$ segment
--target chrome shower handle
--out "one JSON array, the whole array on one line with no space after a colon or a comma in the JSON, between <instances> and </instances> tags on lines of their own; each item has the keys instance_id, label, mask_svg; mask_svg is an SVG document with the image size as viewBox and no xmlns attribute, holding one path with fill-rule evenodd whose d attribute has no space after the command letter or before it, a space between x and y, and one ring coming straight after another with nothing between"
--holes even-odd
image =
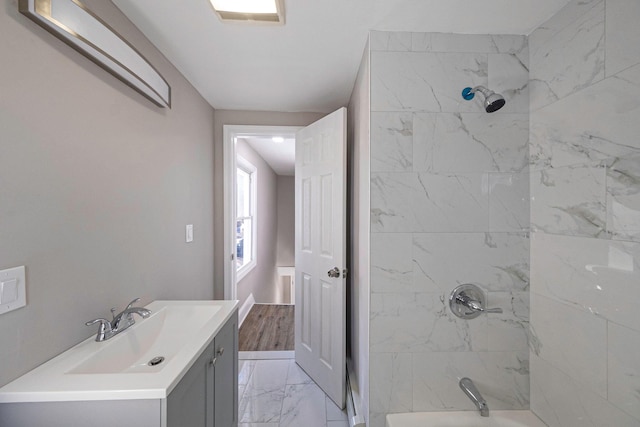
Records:
<instances>
[{"instance_id":1,"label":"chrome shower handle","mask_svg":"<svg viewBox=\"0 0 640 427\"><path fill-rule=\"evenodd\" d=\"M483 291L477 286L473 284L464 284L455 288L452 292L449 299L450 310L457 316L464 319L472 319L478 317L481 313L494 314L504 313L501 308L485 308L485 296Z\"/></svg>"}]
</instances>

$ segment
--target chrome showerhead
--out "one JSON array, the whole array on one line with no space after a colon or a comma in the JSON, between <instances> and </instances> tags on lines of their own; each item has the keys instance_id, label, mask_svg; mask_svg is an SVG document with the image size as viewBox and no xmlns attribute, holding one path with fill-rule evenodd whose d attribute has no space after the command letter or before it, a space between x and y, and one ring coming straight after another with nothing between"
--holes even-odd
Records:
<instances>
[{"instance_id":1,"label":"chrome showerhead","mask_svg":"<svg viewBox=\"0 0 640 427\"><path fill-rule=\"evenodd\" d=\"M484 106L487 113L491 113L496 111L503 107L506 102L503 96L493 91L482 86L477 86L474 88L467 87L462 91L462 95L465 100L470 100L474 98L476 92L480 92L485 98L484 102Z\"/></svg>"}]
</instances>

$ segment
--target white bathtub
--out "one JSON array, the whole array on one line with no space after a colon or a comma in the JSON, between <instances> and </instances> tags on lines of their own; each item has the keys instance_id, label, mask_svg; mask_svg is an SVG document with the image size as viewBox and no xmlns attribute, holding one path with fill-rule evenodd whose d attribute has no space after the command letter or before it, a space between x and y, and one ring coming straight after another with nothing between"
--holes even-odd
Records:
<instances>
[{"instance_id":1,"label":"white bathtub","mask_svg":"<svg viewBox=\"0 0 640 427\"><path fill-rule=\"evenodd\" d=\"M498 410L494 411L490 411L490 417L481 417L478 411L435 412L423 412L392 414L387 415L386 420L386 427L546 427L546 425L530 411L522 410Z\"/></svg>"}]
</instances>

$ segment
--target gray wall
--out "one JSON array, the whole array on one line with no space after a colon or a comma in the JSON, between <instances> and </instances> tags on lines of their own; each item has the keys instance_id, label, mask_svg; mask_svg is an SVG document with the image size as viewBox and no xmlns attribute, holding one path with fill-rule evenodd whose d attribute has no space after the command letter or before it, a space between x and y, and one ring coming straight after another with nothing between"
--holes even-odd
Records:
<instances>
[{"instance_id":1,"label":"gray wall","mask_svg":"<svg viewBox=\"0 0 640 427\"><path fill-rule=\"evenodd\" d=\"M476 409L458 387L459 377L472 377L493 409L529 408L529 374L527 338L529 307L528 299L529 271L528 139L529 135L527 41L525 36L507 36L372 32L370 37L371 59L371 148L370 339L370 427L383 427L385 413ZM504 313L465 320L454 317L447 305L449 293L462 283L475 283L486 291L490 307L503 307ZM485 113L480 99L465 102L460 95L464 86L484 85L504 94L508 104L494 115Z\"/></svg>"},{"instance_id":2,"label":"gray wall","mask_svg":"<svg viewBox=\"0 0 640 427\"><path fill-rule=\"evenodd\" d=\"M245 275L237 284L237 298L243 302L252 293L257 303L273 303L278 302L278 289L276 285L276 269L277 227L278 223L277 214L277 175L261 156L244 140L239 139L236 145L236 153L256 167L257 180L256 209L257 220L256 225L256 266Z\"/></svg>"},{"instance_id":3,"label":"gray wall","mask_svg":"<svg viewBox=\"0 0 640 427\"><path fill-rule=\"evenodd\" d=\"M349 179L348 192L349 220L348 233L348 263L350 271L347 277L348 295L348 345L351 368L357 378L350 378L357 386L360 399L360 408L368 423L369 407L369 347L370 253L370 187L369 183L370 171L370 51L367 43L363 56L348 108L347 126L348 130L348 175Z\"/></svg>"},{"instance_id":4,"label":"gray wall","mask_svg":"<svg viewBox=\"0 0 640 427\"><path fill-rule=\"evenodd\" d=\"M574 0L530 35L531 87L531 314L531 409L551 427L604 426L640 426L640 317L637 312L640 299L640 105L640 29L637 22L640 15L640 2L633 0L580 1Z\"/></svg>"},{"instance_id":5,"label":"gray wall","mask_svg":"<svg viewBox=\"0 0 640 427\"><path fill-rule=\"evenodd\" d=\"M279 175L277 178L277 255L276 266L294 266L295 260L295 178L292 176L283 176Z\"/></svg>"},{"instance_id":6,"label":"gray wall","mask_svg":"<svg viewBox=\"0 0 640 427\"><path fill-rule=\"evenodd\" d=\"M95 333L95 329L84 326L85 321L109 314L109 307L121 307L135 297L142 297L144 304L156 299L209 299L213 297L213 110L165 58L142 35L109 1L85 0L86 5L104 19L145 55L172 85L173 109L159 108L19 13L16 0L3 0L0 15L0 197L0 268L27 265L27 307L0 316L0 386L15 378ZM194 224L195 240L190 245L184 242L186 224Z\"/></svg>"},{"instance_id":7,"label":"gray wall","mask_svg":"<svg viewBox=\"0 0 640 427\"><path fill-rule=\"evenodd\" d=\"M295 113L225 110L216 110L215 114L214 133L215 140L214 147L214 247L215 256L214 263L215 298L223 299L224 295L224 274L223 263L226 258L224 254L223 189L223 125L255 125L278 126L307 126L325 115L321 113ZM241 299L241 306L245 301Z\"/></svg>"}]
</instances>

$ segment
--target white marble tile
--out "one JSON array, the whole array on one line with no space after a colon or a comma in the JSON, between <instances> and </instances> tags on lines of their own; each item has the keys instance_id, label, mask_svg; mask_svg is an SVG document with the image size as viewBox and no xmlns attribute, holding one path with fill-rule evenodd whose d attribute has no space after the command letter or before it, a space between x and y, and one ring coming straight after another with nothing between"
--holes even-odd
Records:
<instances>
[{"instance_id":1,"label":"white marble tile","mask_svg":"<svg viewBox=\"0 0 640 427\"><path fill-rule=\"evenodd\" d=\"M327 396L325 399L326 409L326 418L328 422L335 421L347 421L347 416L346 409L342 410Z\"/></svg>"},{"instance_id":2,"label":"white marble tile","mask_svg":"<svg viewBox=\"0 0 640 427\"><path fill-rule=\"evenodd\" d=\"M290 360L257 360L255 364L253 371L245 388L243 397L240 401L239 409L240 421L244 423L279 422Z\"/></svg>"},{"instance_id":3,"label":"white marble tile","mask_svg":"<svg viewBox=\"0 0 640 427\"><path fill-rule=\"evenodd\" d=\"M313 381L301 367L297 364L295 360L290 360L289 364L286 383L287 385L304 384L313 383Z\"/></svg>"},{"instance_id":4,"label":"white marble tile","mask_svg":"<svg viewBox=\"0 0 640 427\"><path fill-rule=\"evenodd\" d=\"M249 381L247 384L248 388L261 388L266 389L277 388L281 388L286 384L288 371L289 370L290 360L256 360L254 367L253 372Z\"/></svg>"},{"instance_id":5,"label":"white marble tile","mask_svg":"<svg viewBox=\"0 0 640 427\"><path fill-rule=\"evenodd\" d=\"M376 412L411 412L413 400L412 377L412 357L411 353L374 353L370 355L370 410Z\"/></svg>"},{"instance_id":6,"label":"white marble tile","mask_svg":"<svg viewBox=\"0 0 640 427\"><path fill-rule=\"evenodd\" d=\"M405 232L452 231L461 232L486 231L488 227L488 175L478 173L452 174L402 173L371 173L371 223L373 232Z\"/></svg>"},{"instance_id":7,"label":"white marble tile","mask_svg":"<svg viewBox=\"0 0 640 427\"><path fill-rule=\"evenodd\" d=\"M488 336L488 347L489 351L519 351L526 352L528 348L529 316L529 292L489 292L487 295L487 308L502 308L504 313L498 314L487 314Z\"/></svg>"},{"instance_id":8,"label":"white marble tile","mask_svg":"<svg viewBox=\"0 0 640 427\"><path fill-rule=\"evenodd\" d=\"M407 51L411 50L412 44L412 33L410 32L375 31L370 31L370 47L371 51Z\"/></svg>"},{"instance_id":9,"label":"white marble tile","mask_svg":"<svg viewBox=\"0 0 640 427\"><path fill-rule=\"evenodd\" d=\"M637 313L637 303L640 299L640 243L622 242L607 240L533 233L531 241L531 291L564 303L631 328L640 331L640 317Z\"/></svg>"},{"instance_id":10,"label":"white marble tile","mask_svg":"<svg viewBox=\"0 0 640 427\"><path fill-rule=\"evenodd\" d=\"M413 119L411 113L397 113L373 112L371 115L371 124L370 147L371 159L370 170L374 172L387 171L411 171L413 159Z\"/></svg>"},{"instance_id":11,"label":"white marble tile","mask_svg":"<svg viewBox=\"0 0 640 427\"><path fill-rule=\"evenodd\" d=\"M640 66L635 66L565 98L548 106L531 113L531 140L530 161L533 168L557 167L603 160L612 157L624 157L633 153L640 153L640 142L637 127L629 124L640 123Z\"/></svg>"},{"instance_id":12,"label":"white marble tile","mask_svg":"<svg viewBox=\"0 0 640 427\"><path fill-rule=\"evenodd\" d=\"M547 233L595 237L606 237L605 167L589 165L542 170L530 173L531 209L531 231L543 231Z\"/></svg>"},{"instance_id":13,"label":"white marble tile","mask_svg":"<svg viewBox=\"0 0 640 427\"><path fill-rule=\"evenodd\" d=\"M511 54L516 56L528 71L529 67L529 50L528 37L523 35L491 35L492 42L495 45L497 49L495 53Z\"/></svg>"},{"instance_id":14,"label":"white marble tile","mask_svg":"<svg viewBox=\"0 0 640 427\"><path fill-rule=\"evenodd\" d=\"M413 411L456 410L476 410L475 406L459 387L458 382L464 376L472 379L491 409L527 409L529 404L529 368L527 352L478 352L458 353L441 352L439 353L413 354Z\"/></svg>"},{"instance_id":15,"label":"white marble tile","mask_svg":"<svg viewBox=\"0 0 640 427\"><path fill-rule=\"evenodd\" d=\"M550 427L601 427L605 426L628 427L640 427L640 421L633 418L565 373L557 369L551 364L533 355L530 360L531 370L531 409L537 415Z\"/></svg>"},{"instance_id":16,"label":"white marble tile","mask_svg":"<svg viewBox=\"0 0 640 427\"><path fill-rule=\"evenodd\" d=\"M628 67L640 63L640 43L636 42L640 39L640 25L638 25L637 19L640 15L640 3L636 0L606 0L606 70L607 76L611 76Z\"/></svg>"},{"instance_id":17,"label":"white marble tile","mask_svg":"<svg viewBox=\"0 0 640 427\"><path fill-rule=\"evenodd\" d=\"M386 413L382 413L370 412L369 415L369 423L366 425L369 427L386 427Z\"/></svg>"},{"instance_id":18,"label":"white marble tile","mask_svg":"<svg viewBox=\"0 0 640 427\"><path fill-rule=\"evenodd\" d=\"M431 33L431 37L430 52L445 52L468 53L489 53L498 52L498 49L491 35L475 34L434 33Z\"/></svg>"},{"instance_id":19,"label":"white marble tile","mask_svg":"<svg viewBox=\"0 0 640 427\"><path fill-rule=\"evenodd\" d=\"M488 175L483 173L446 173L439 174L417 173L417 184L413 206L418 227L414 231L423 232L432 231L443 232L452 231L461 232L486 231L488 227Z\"/></svg>"},{"instance_id":20,"label":"white marble tile","mask_svg":"<svg viewBox=\"0 0 640 427\"><path fill-rule=\"evenodd\" d=\"M449 114L437 114L435 118L435 128L433 134L433 172L514 172L521 171L528 166L528 116L524 114L485 114L479 104L477 113Z\"/></svg>"},{"instance_id":21,"label":"white marble tile","mask_svg":"<svg viewBox=\"0 0 640 427\"><path fill-rule=\"evenodd\" d=\"M427 233L425 234L415 234L413 240L413 267L415 287L421 286L425 291L439 290L443 294L448 295L456 286L466 283L475 283L486 291L526 291L529 286L529 241L525 234L497 233Z\"/></svg>"},{"instance_id":22,"label":"white marble tile","mask_svg":"<svg viewBox=\"0 0 640 427\"><path fill-rule=\"evenodd\" d=\"M530 345L534 354L549 362L568 375L582 383L594 392L606 398L607 388L607 354L605 345L607 333L606 320L598 317L593 314L536 294L532 293L530 297L531 315L530 313L531 339Z\"/></svg>"},{"instance_id":23,"label":"white marble tile","mask_svg":"<svg viewBox=\"0 0 640 427\"><path fill-rule=\"evenodd\" d=\"M573 24L577 19L585 14L595 6L599 4L602 0L571 0L560 10L549 19L538 27L528 38L534 37L537 44L542 46L551 42L554 36L559 32ZM528 44L531 46L531 39Z\"/></svg>"},{"instance_id":24,"label":"white marble tile","mask_svg":"<svg viewBox=\"0 0 640 427\"><path fill-rule=\"evenodd\" d=\"M434 33L426 32L412 32L412 42L411 51L418 52L431 52L432 48L431 40Z\"/></svg>"},{"instance_id":25,"label":"white marble tile","mask_svg":"<svg viewBox=\"0 0 640 427\"><path fill-rule=\"evenodd\" d=\"M419 291L420 287L414 286L413 275L412 248L413 245L412 234L408 233L373 233L370 237L370 262L371 270L370 283L372 292L388 292Z\"/></svg>"},{"instance_id":26,"label":"white marble tile","mask_svg":"<svg viewBox=\"0 0 640 427\"><path fill-rule=\"evenodd\" d=\"M529 43L531 55L530 76L532 83L530 94L530 109L535 110L554 101L565 97L604 78L605 51L604 40L604 2L601 2L563 28L548 37L548 31L542 28L533 32L529 39Z\"/></svg>"},{"instance_id":27,"label":"white marble tile","mask_svg":"<svg viewBox=\"0 0 640 427\"><path fill-rule=\"evenodd\" d=\"M436 138L436 125L438 114L434 113L414 113L413 120L413 160L412 162L414 171L421 172L433 172L434 168L433 154Z\"/></svg>"},{"instance_id":28,"label":"white marble tile","mask_svg":"<svg viewBox=\"0 0 640 427\"><path fill-rule=\"evenodd\" d=\"M503 95L506 102L505 106L492 116L508 113L522 113L527 114L529 111L529 70L522 58L515 54L490 54L488 57L488 87L492 90Z\"/></svg>"},{"instance_id":29,"label":"white marble tile","mask_svg":"<svg viewBox=\"0 0 640 427\"><path fill-rule=\"evenodd\" d=\"M529 173L523 173L511 174L489 173L489 230L493 232L529 231L530 222Z\"/></svg>"},{"instance_id":30,"label":"white marble tile","mask_svg":"<svg viewBox=\"0 0 640 427\"><path fill-rule=\"evenodd\" d=\"M640 154L613 161L607 166L607 230L614 239L640 241Z\"/></svg>"},{"instance_id":31,"label":"white marble tile","mask_svg":"<svg viewBox=\"0 0 640 427\"><path fill-rule=\"evenodd\" d=\"M487 328L486 317L478 318L471 322L455 317L451 312L448 306L448 299L441 294L409 293L389 294L371 294L370 345L370 353L383 353L394 352L401 353L435 351L487 351Z\"/></svg>"},{"instance_id":32,"label":"white marble tile","mask_svg":"<svg viewBox=\"0 0 640 427\"><path fill-rule=\"evenodd\" d=\"M617 325L610 322L608 330L608 400L640 422L640 356L640 332Z\"/></svg>"},{"instance_id":33,"label":"white marble tile","mask_svg":"<svg viewBox=\"0 0 640 427\"><path fill-rule=\"evenodd\" d=\"M255 365L255 360L239 360L238 362L239 366L238 370L239 374L239 384L246 385L248 382L252 372Z\"/></svg>"},{"instance_id":34,"label":"white marble tile","mask_svg":"<svg viewBox=\"0 0 640 427\"><path fill-rule=\"evenodd\" d=\"M246 388L244 394L243 398L240 402L239 407L239 421L242 423L262 423L279 422L282 408L282 404L284 397L284 386L280 389L269 390L263 389L256 389Z\"/></svg>"},{"instance_id":35,"label":"white marble tile","mask_svg":"<svg viewBox=\"0 0 640 427\"><path fill-rule=\"evenodd\" d=\"M371 111L410 111L443 112L475 111L475 106L461 98L461 91L465 86L487 85L487 54L392 52L371 52Z\"/></svg>"},{"instance_id":36,"label":"white marble tile","mask_svg":"<svg viewBox=\"0 0 640 427\"><path fill-rule=\"evenodd\" d=\"M302 425L310 427L326 427L325 393L314 383L309 384L287 385L286 387L284 400L282 404L282 414L280 420L280 427L297 427Z\"/></svg>"}]
</instances>

